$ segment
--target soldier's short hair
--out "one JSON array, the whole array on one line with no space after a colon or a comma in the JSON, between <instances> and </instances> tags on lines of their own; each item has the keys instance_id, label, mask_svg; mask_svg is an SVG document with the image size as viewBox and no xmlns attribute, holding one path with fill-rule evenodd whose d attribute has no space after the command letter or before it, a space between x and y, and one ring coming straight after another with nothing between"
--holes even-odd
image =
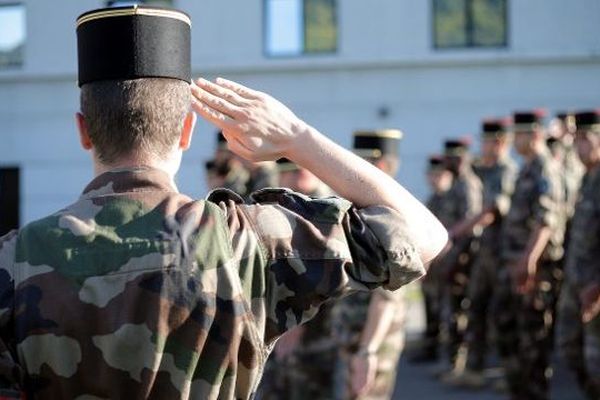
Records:
<instances>
[{"instance_id":1,"label":"soldier's short hair","mask_svg":"<svg viewBox=\"0 0 600 400\"><path fill-rule=\"evenodd\" d=\"M80 95L81 111L85 119L89 135L100 161L106 164L113 163L121 158L133 155L142 160L152 157L164 158L175 145L181 134L185 117L190 109L190 87L188 83L181 80L165 78L144 78L129 80L108 80L91 82L82 86Z\"/></svg>"}]
</instances>

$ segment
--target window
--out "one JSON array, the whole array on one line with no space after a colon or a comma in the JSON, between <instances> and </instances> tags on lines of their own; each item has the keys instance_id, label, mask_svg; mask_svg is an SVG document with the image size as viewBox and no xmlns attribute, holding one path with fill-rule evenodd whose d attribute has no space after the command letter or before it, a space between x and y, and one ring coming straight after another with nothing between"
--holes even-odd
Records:
<instances>
[{"instance_id":1,"label":"window","mask_svg":"<svg viewBox=\"0 0 600 400\"><path fill-rule=\"evenodd\" d=\"M307 54L336 52L337 48L337 27L336 0L265 0L265 53L270 56L294 56Z\"/></svg>"},{"instance_id":2,"label":"window","mask_svg":"<svg viewBox=\"0 0 600 400\"><path fill-rule=\"evenodd\" d=\"M106 7L116 7L129 6L137 4L143 4L156 6L173 7L173 0L110 0L106 2Z\"/></svg>"},{"instance_id":3,"label":"window","mask_svg":"<svg viewBox=\"0 0 600 400\"><path fill-rule=\"evenodd\" d=\"M23 4L7 3L0 3L0 68L20 67L23 64L26 33L25 8Z\"/></svg>"},{"instance_id":4,"label":"window","mask_svg":"<svg viewBox=\"0 0 600 400\"><path fill-rule=\"evenodd\" d=\"M19 168L15 167L5 167L0 169L0 237L13 229L19 228L20 200L19 175Z\"/></svg>"},{"instance_id":5,"label":"window","mask_svg":"<svg viewBox=\"0 0 600 400\"><path fill-rule=\"evenodd\" d=\"M433 24L434 48L481 47L505 47L507 43L507 0L433 0Z\"/></svg>"}]
</instances>

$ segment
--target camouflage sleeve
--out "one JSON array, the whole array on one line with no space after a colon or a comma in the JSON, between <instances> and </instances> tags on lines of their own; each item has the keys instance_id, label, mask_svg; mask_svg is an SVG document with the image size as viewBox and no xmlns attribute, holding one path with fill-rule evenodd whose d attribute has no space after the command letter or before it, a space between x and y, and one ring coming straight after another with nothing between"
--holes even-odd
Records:
<instances>
[{"instance_id":1,"label":"camouflage sleeve","mask_svg":"<svg viewBox=\"0 0 600 400\"><path fill-rule=\"evenodd\" d=\"M8 346L14 339L8 332L7 325L11 324L14 312L15 284L14 269L15 249L17 238L17 231L13 231L0 238L0 344L0 398L20 398L19 386L23 375L21 367L15 362Z\"/></svg>"},{"instance_id":2,"label":"camouflage sleeve","mask_svg":"<svg viewBox=\"0 0 600 400\"><path fill-rule=\"evenodd\" d=\"M410 242L404 223L399 214L388 208L379 206L356 209L348 201L338 198L312 199L285 189L270 189L257 192L252 196L257 204L247 205L229 203L227 210L235 257L240 259L240 274L253 282L247 292L251 294L255 315L265 312L265 340L269 341L295 326L312 318L322 304L333 298L340 297L356 290L369 290L381 287L394 290L424 275L424 268L414 246Z\"/></svg>"},{"instance_id":3,"label":"camouflage sleeve","mask_svg":"<svg viewBox=\"0 0 600 400\"><path fill-rule=\"evenodd\" d=\"M536 201L532 203L532 218L539 226L546 226L555 229L560 228L561 222L562 198L562 186L557 174L552 174L548 169L543 169L534 183L536 186L538 196Z\"/></svg>"},{"instance_id":4,"label":"camouflage sleeve","mask_svg":"<svg viewBox=\"0 0 600 400\"><path fill-rule=\"evenodd\" d=\"M500 216L504 216L508 213L510 206L510 200L512 195L514 191L516 176L516 171L514 168L506 167L502 172L500 179L500 184L497 192L494 198L494 205L496 209Z\"/></svg>"},{"instance_id":5,"label":"camouflage sleeve","mask_svg":"<svg viewBox=\"0 0 600 400\"><path fill-rule=\"evenodd\" d=\"M589 218L585 218L583 231L580 236L578 246L585 248L586 258L584 263L577 263L578 273L581 283L588 283L592 282L600 285L600 179L596 179L591 193L593 193L591 201L586 204L589 209ZM573 234L574 226L571 230Z\"/></svg>"},{"instance_id":6,"label":"camouflage sleeve","mask_svg":"<svg viewBox=\"0 0 600 400\"><path fill-rule=\"evenodd\" d=\"M463 182L464 187L463 190L458 191L459 197L456 201L458 209L458 214L460 219L470 218L480 213L482 206L482 195L481 184L478 182Z\"/></svg>"}]
</instances>

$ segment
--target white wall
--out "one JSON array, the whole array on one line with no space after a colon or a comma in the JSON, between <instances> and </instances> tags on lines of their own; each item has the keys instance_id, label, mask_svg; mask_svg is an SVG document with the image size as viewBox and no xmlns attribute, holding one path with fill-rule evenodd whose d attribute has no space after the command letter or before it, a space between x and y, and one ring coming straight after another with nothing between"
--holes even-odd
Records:
<instances>
[{"instance_id":1,"label":"white wall","mask_svg":"<svg viewBox=\"0 0 600 400\"><path fill-rule=\"evenodd\" d=\"M426 155L441 150L441 140L448 136L477 133L479 121L486 116L505 115L516 109L543 106L552 111L600 106L600 29L597 23L600 16L600 3L596 0L544 0L510 1L509 48L501 50L472 50L434 51L431 45L429 1L399 0L339 1L340 40L338 53L333 55L275 60L264 58L262 44L262 2L237 0L180 0L180 7L193 15L194 73L209 76L224 75L273 94L291 106L298 114L342 144L350 146L352 130L364 128L399 127L407 133L400 152L404 159L400 180L423 198L427 191L423 177ZM23 186L22 219L27 222L56 210L75 199L92 176L88 157L78 146L73 116L78 107L74 21L81 12L103 4L99 1L64 0L57 2L27 0L28 36L25 66L19 71L0 71L0 165L16 164L22 166ZM214 144L214 128L201 121L197 128L193 146L185 157L179 179L180 189L197 197L204 195L202 161L210 157ZM383 120L377 113L382 106L389 110L389 116Z\"/></svg>"}]
</instances>

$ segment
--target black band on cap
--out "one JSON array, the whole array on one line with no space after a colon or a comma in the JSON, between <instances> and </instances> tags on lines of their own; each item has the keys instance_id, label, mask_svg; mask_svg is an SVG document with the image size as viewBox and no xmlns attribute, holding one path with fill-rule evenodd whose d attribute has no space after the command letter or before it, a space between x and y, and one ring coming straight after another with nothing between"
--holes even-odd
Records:
<instances>
[{"instance_id":1,"label":"black band on cap","mask_svg":"<svg viewBox=\"0 0 600 400\"><path fill-rule=\"evenodd\" d=\"M132 7L103 9L86 13L79 17L77 31L78 40L79 86L90 82L104 80L123 80L154 77L179 79L187 82L191 82L191 26L187 15L178 11L137 6Z\"/></svg>"},{"instance_id":2,"label":"black band on cap","mask_svg":"<svg viewBox=\"0 0 600 400\"><path fill-rule=\"evenodd\" d=\"M361 156L366 157L378 158L384 155L398 155L398 145L403 136L401 131L394 129L385 129L387 130L371 131L358 131L354 133L354 139L353 148L355 153Z\"/></svg>"}]
</instances>

